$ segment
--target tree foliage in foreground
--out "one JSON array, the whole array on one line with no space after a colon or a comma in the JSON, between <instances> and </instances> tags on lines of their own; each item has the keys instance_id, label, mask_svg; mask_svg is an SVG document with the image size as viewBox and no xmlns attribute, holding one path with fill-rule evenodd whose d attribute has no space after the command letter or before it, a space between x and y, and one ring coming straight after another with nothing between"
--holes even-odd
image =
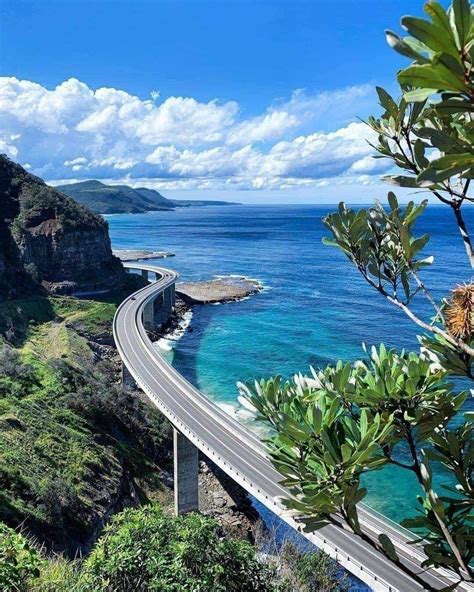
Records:
<instances>
[{"instance_id":1,"label":"tree foliage in foreground","mask_svg":"<svg viewBox=\"0 0 474 592\"><path fill-rule=\"evenodd\" d=\"M43 559L35 547L22 535L0 524L0 589L4 592L195 592L331 592L347 592L348 579L341 575L339 567L323 552L306 553L288 542L280 546L272 538L270 554L263 557L258 555L256 547L245 541L226 538L216 520L198 514L176 517L166 514L157 506L147 506L139 509L128 509L114 517L88 557L83 560L68 561L61 557Z\"/></svg>"},{"instance_id":2,"label":"tree foliage in foreground","mask_svg":"<svg viewBox=\"0 0 474 592\"><path fill-rule=\"evenodd\" d=\"M239 384L239 389L273 430L268 443L271 459L292 495L283 502L302 516L308 530L314 530L329 522L338 525L344 523L400 566L396 546L385 533L373 541L364 528L360 504L368 492L361 484L361 475L392 464L415 475L421 488L419 514L403 523L419 534L418 543L422 545L427 557L425 565L445 566L455 571L460 579L473 580L474 551L474 452L472 414L466 413L464 421L451 422L466 400L466 393L457 391L450 377L474 378L474 283L455 286L450 297L438 303L423 280L423 269L433 264L434 258L425 254L430 235L416 236L415 225L427 206L427 200L401 208L394 193L388 193L388 209L377 202L374 207L354 211L341 202L338 210L323 219L332 236L324 241L341 249L371 288L406 315L422 330L419 353L389 350L383 345L366 352L366 358L353 363L340 362L285 382L279 377L263 380L251 386ZM386 39L395 50L412 60L412 64L397 74L402 97L396 100L383 89L377 88L383 115L369 118L367 124L377 134L376 157L387 159L402 171L385 176L386 182L430 193L453 212L470 264L474 268L473 248L461 208L474 200L468 193L474 170L474 82L472 72L474 53L474 10L468 0L455 0L447 12L438 2L428 1L424 8L431 20L403 17L402 24L410 36L403 38L388 30ZM435 487L433 475L448 470L455 486ZM433 312L425 319L412 304L422 297Z\"/></svg>"}]
</instances>

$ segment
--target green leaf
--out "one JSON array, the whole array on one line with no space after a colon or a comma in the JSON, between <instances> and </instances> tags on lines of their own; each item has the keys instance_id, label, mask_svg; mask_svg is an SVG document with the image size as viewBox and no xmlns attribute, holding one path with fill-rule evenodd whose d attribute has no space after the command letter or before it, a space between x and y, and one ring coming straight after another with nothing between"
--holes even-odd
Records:
<instances>
[{"instance_id":1,"label":"green leaf","mask_svg":"<svg viewBox=\"0 0 474 592\"><path fill-rule=\"evenodd\" d=\"M398 73L398 80L401 85L407 85L415 87L427 88L431 89L435 88L439 91L446 90L459 91L463 92L467 89L463 81L450 72L447 68L440 64L436 66L429 64L411 66Z\"/></svg>"},{"instance_id":2,"label":"green leaf","mask_svg":"<svg viewBox=\"0 0 474 592\"><path fill-rule=\"evenodd\" d=\"M385 30L386 40L388 45L400 54L404 56L412 59L421 64L430 62L429 60L410 46L405 39L401 39L400 37L390 30Z\"/></svg>"},{"instance_id":3,"label":"green leaf","mask_svg":"<svg viewBox=\"0 0 474 592\"><path fill-rule=\"evenodd\" d=\"M444 28L438 24L431 23L422 19L414 17L406 16L401 19L402 26L415 38L422 42L434 52L444 52L449 54L459 60L459 55L453 38L450 38Z\"/></svg>"},{"instance_id":4,"label":"green leaf","mask_svg":"<svg viewBox=\"0 0 474 592\"><path fill-rule=\"evenodd\" d=\"M419 88L417 89L411 90L404 93L403 98L408 102L420 102L424 101L431 95L437 93L437 89L429 88Z\"/></svg>"},{"instance_id":5,"label":"green leaf","mask_svg":"<svg viewBox=\"0 0 474 592\"><path fill-rule=\"evenodd\" d=\"M416 130L416 135L422 138L426 138L430 140L433 146L444 152L453 152L462 153L466 151L465 145L455 138L442 131L429 127L421 127Z\"/></svg>"},{"instance_id":6,"label":"green leaf","mask_svg":"<svg viewBox=\"0 0 474 592\"><path fill-rule=\"evenodd\" d=\"M381 106L387 111L394 116L396 116L398 112L398 108L396 103L387 91L386 91L381 87L376 86L376 90L378 95Z\"/></svg>"},{"instance_id":7,"label":"green leaf","mask_svg":"<svg viewBox=\"0 0 474 592\"><path fill-rule=\"evenodd\" d=\"M426 147L424 143L421 139L417 139L414 144L414 150L415 160L418 166L422 169L429 166L429 161L425 156L425 149Z\"/></svg>"},{"instance_id":8,"label":"green leaf","mask_svg":"<svg viewBox=\"0 0 474 592\"><path fill-rule=\"evenodd\" d=\"M459 40L460 46L462 49L464 46L467 38L468 38L471 26L471 12L469 0L453 0L453 12L455 25Z\"/></svg>"},{"instance_id":9,"label":"green leaf","mask_svg":"<svg viewBox=\"0 0 474 592\"><path fill-rule=\"evenodd\" d=\"M432 63L434 67L440 64L445 67L448 71L461 79L465 78L464 77L464 69L461 63L450 55L445 53L436 53L433 57Z\"/></svg>"},{"instance_id":10,"label":"green leaf","mask_svg":"<svg viewBox=\"0 0 474 592\"><path fill-rule=\"evenodd\" d=\"M435 160L431 164L435 169L440 170L451 168L462 168L462 170L474 167L474 154L470 153L465 153L463 154L456 154L446 155Z\"/></svg>"},{"instance_id":11,"label":"green leaf","mask_svg":"<svg viewBox=\"0 0 474 592\"><path fill-rule=\"evenodd\" d=\"M444 100L440 102L435 105L436 110L446 114L450 114L474 112L474 105L470 103L470 102L459 97L460 98L453 98Z\"/></svg>"},{"instance_id":12,"label":"green leaf","mask_svg":"<svg viewBox=\"0 0 474 592\"><path fill-rule=\"evenodd\" d=\"M471 170L474 166L474 155L467 153L463 154L447 155L431 162L430 166L417 177L417 181L420 186L430 186L435 183L440 183L457 174L464 173L466 178L471 178Z\"/></svg>"},{"instance_id":13,"label":"green leaf","mask_svg":"<svg viewBox=\"0 0 474 592\"><path fill-rule=\"evenodd\" d=\"M388 195L388 200L390 207L392 210L393 211L397 210L399 206L398 203L398 201L395 194L393 192L389 192Z\"/></svg>"},{"instance_id":14,"label":"green leaf","mask_svg":"<svg viewBox=\"0 0 474 592\"><path fill-rule=\"evenodd\" d=\"M398 175L387 175L382 177L382 181L391 184L403 187L415 188L419 187L416 177L410 177Z\"/></svg>"},{"instance_id":15,"label":"green leaf","mask_svg":"<svg viewBox=\"0 0 474 592\"><path fill-rule=\"evenodd\" d=\"M444 30L445 34L449 36L454 40L453 34L449 20L449 19L442 5L435 1L430 1L425 4L424 9L426 13L430 15L432 19L434 24L438 26Z\"/></svg>"},{"instance_id":16,"label":"green leaf","mask_svg":"<svg viewBox=\"0 0 474 592\"><path fill-rule=\"evenodd\" d=\"M394 546L390 539L385 533L381 533L378 537L378 539L384 551L389 558L393 561L398 561L398 555Z\"/></svg>"}]
</instances>

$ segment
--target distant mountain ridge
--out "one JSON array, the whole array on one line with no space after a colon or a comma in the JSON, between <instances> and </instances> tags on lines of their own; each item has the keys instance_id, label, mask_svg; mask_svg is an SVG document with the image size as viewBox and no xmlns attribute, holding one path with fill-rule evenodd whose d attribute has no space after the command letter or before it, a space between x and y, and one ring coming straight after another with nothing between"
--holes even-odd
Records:
<instances>
[{"instance_id":1,"label":"distant mountain ridge","mask_svg":"<svg viewBox=\"0 0 474 592\"><path fill-rule=\"evenodd\" d=\"M65 193L76 201L84 205L96 213L106 214L121 213L137 213L149 211L164 210L168 210L173 209L173 204L159 193L156 191L144 188L135 189L125 185L107 185L99 181L93 180L58 186L57 189Z\"/></svg>"},{"instance_id":2,"label":"distant mountain ridge","mask_svg":"<svg viewBox=\"0 0 474 592\"><path fill-rule=\"evenodd\" d=\"M96 213L105 214L132 213L141 213L151 211L169 211L179 207L219 205L235 205L235 202L194 200L170 200L161 195L158 191L147 188L135 188L125 185L108 185L96 180L91 180L65 185L61 185L56 188L75 200L84 205Z\"/></svg>"}]
</instances>

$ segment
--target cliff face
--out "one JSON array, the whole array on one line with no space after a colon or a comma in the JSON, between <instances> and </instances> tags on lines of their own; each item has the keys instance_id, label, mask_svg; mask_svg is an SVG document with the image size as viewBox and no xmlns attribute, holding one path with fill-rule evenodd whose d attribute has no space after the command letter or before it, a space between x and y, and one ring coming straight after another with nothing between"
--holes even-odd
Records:
<instances>
[{"instance_id":1,"label":"cliff face","mask_svg":"<svg viewBox=\"0 0 474 592\"><path fill-rule=\"evenodd\" d=\"M0 298L20 296L41 288L54 292L72 292L82 290L96 290L112 286L122 280L124 272L119 260L112 255L107 223L103 218L94 214L61 192L48 186L44 182L4 156L0 155Z\"/></svg>"}]
</instances>

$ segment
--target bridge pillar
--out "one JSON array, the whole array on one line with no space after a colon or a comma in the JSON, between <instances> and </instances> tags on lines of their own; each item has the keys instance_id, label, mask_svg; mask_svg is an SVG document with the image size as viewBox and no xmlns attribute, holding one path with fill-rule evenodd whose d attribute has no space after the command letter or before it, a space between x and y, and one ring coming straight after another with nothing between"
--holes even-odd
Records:
<instances>
[{"instance_id":1,"label":"bridge pillar","mask_svg":"<svg viewBox=\"0 0 474 592\"><path fill-rule=\"evenodd\" d=\"M122 362L121 377L122 382L122 386L127 390L135 390L137 389L137 385L135 380L128 369L126 365Z\"/></svg>"},{"instance_id":2,"label":"bridge pillar","mask_svg":"<svg viewBox=\"0 0 474 592\"><path fill-rule=\"evenodd\" d=\"M146 280L148 281L148 270L142 269L141 272L142 277Z\"/></svg>"},{"instance_id":3,"label":"bridge pillar","mask_svg":"<svg viewBox=\"0 0 474 592\"><path fill-rule=\"evenodd\" d=\"M174 492L175 514L179 515L199 510L199 503L198 470L199 469L198 450L190 440L180 433L177 429L173 428L173 436L174 444L173 448L174 456Z\"/></svg>"},{"instance_id":4,"label":"bridge pillar","mask_svg":"<svg viewBox=\"0 0 474 592\"><path fill-rule=\"evenodd\" d=\"M154 319L155 313L154 302L152 301L147 303L143 309L143 320L145 329L150 330L154 329L155 325L155 321Z\"/></svg>"},{"instance_id":5,"label":"bridge pillar","mask_svg":"<svg viewBox=\"0 0 474 592\"><path fill-rule=\"evenodd\" d=\"M165 289L164 292L164 300L163 307L167 314L171 314L174 304L174 284L172 284L172 285Z\"/></svg>"}]
</instances>

